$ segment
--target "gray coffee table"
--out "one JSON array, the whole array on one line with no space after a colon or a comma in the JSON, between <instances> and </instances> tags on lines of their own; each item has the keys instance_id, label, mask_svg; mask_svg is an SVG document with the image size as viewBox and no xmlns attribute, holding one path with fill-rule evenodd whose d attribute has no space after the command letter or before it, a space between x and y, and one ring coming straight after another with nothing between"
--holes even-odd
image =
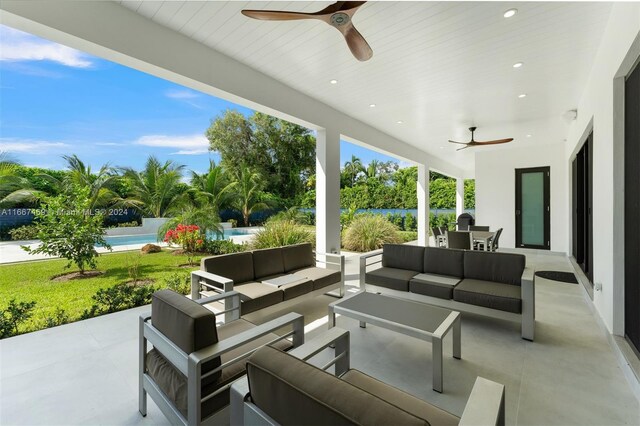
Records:
<instances>
[{"instance_id":1,"label":"gray coffee table","mask_svg":"<svg viewBox=\"0 0 640 426\"><path fill-rule=\"evenodd\" d=\"M455 311L411 300L362 291L351 296L332 303L328 306L329 314L329 328L334 327L336 314L352 318L360 321L360 326L364 328L368 323L416 338L431 342L433 355L433 389L438 392L443 392L443 355L442 340L449 331L453 329L453 358L461 359L461 326L460 313Z\"/></svg>"}]
</instances>

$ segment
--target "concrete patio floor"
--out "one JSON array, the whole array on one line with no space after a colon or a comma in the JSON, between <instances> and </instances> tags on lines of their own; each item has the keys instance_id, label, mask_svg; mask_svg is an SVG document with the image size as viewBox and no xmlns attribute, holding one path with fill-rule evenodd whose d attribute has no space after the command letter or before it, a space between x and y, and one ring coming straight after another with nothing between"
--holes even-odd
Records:
<instances>
[{"instance_id":1,"label":"concrete patio floor","mask_svg":"<svg viewBox=\"0 0 640 426\"><path fill-rule=\"evenodd\" d=\"M537 327L535 343L521 340L518 324L463 314L462 333L462 360L452 359L450 336L444 342L444 394L438 394L431 389L431 349L428 343L372 326L362 330L356 321L339 317L336 325L351 331L352 366L458 415L462 412L476 376L481 376L506 384L507 424L532 425L567 424L596 425L640 424L640 406L623 374L605 334L587 303L581 285L561 283L536 278ZM142 418L137 411L137 322L139 314L150 309L142 307L0 341L0 425L71 425L75 424L106 425L168 424L157 407L150 401L148 417ZM301 303L292 309L305 315L309 337L326 329L326 305L336 299L322 296L314 300ZM537 269L572 271L572 267L564 256L529 254L527 262ZM357 255L347 260L348 284L357 285ZM264 321L280 313L273 312L268 315L251 314L251 321Z\"/></svg>"}]
</instances>

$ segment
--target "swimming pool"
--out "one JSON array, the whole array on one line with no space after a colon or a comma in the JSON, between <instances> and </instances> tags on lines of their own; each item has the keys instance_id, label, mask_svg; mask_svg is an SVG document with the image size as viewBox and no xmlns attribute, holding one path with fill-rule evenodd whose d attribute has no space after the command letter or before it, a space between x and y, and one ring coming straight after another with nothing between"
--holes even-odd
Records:
<instances>
[{"instance_id":1,"label":"swimming pool","mask_svg":"<svg viewBox=\"0 0 640 426\"><path fill-rule=\"evenodd\" d=\"M135 245L137 244L158 243L157 234L141 234L139 235L111 236L106 236L105 241L112 246ZM208 234L208 238L223 239L228 239L233 236L249 235L254 233L256 231L244 229L234 228L232 229L225 229L222 238L214 233Z\"/></svg>"}]
</instances>

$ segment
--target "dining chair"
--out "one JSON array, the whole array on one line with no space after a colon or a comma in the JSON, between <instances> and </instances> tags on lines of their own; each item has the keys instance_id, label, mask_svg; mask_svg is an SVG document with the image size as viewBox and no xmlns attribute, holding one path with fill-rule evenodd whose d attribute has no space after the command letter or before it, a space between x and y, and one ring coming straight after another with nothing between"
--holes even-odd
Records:
<instances>
[{"instance_id":1,"label":"dining chair","mask_svg":"<svg viewBox=\"0 0 640 426\"><path fill-rule=\"evenodd\" d=\"M470 232L450 231L446 231L446 247L460 249L471 250L473 246L472 238L472 234Z\"/></svg>"},{"instance_id":2,"label":"dining chair","mask_svg":"<svg viewBox=\"0 0 640 426\"><path fill-rule=\"evenodd\" d=\"M488 226L484 226L470 225L469 227L469 231L490 231L490 227Z\"/></svg>"}]
</instances>

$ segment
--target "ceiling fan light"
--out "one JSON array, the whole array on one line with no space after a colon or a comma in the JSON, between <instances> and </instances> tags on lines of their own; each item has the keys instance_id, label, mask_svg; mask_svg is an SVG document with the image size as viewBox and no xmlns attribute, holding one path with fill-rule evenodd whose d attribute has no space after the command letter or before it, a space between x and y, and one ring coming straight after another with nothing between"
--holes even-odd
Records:
<instances>
[{"instance_id":1,"label":"ceiling fan light","mask_svg":"<svg viewBox=\"0 0 640 426\"><path fill-rule=\"evenodd\" d=\"M510 18L516 15L518 11L517 9L513 8L505 11L503 15L505 19L506 18Z\"/></svg>"}]
</instances>

